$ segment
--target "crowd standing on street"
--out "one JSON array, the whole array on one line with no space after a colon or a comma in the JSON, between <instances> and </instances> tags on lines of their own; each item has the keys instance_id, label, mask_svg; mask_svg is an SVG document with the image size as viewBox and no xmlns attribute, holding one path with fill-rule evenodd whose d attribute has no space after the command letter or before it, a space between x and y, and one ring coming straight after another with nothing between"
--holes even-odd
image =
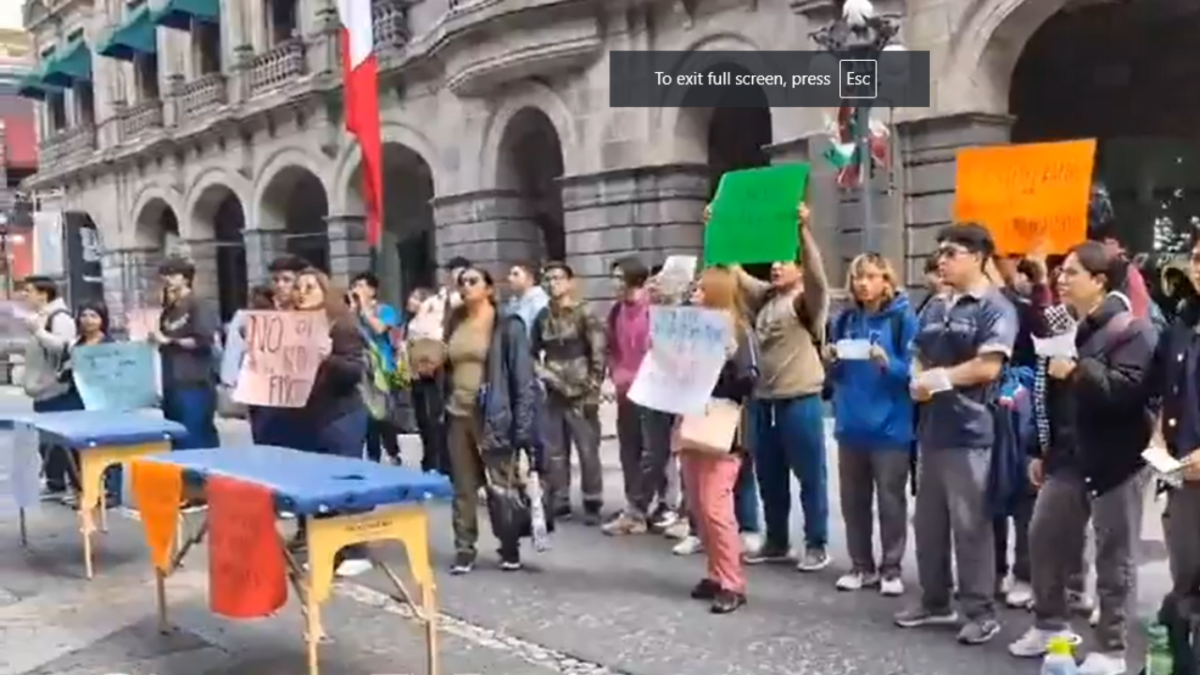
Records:
<instances>
[{"instance_id":1,"label":"crowd standing on street","mask_svg":"<svg viewBox=\"0 0 1200 675\"><path fill-rule=\"evenodd\" d=\"M666 535L677 540L674 553L707 555L707 572L690 594L724 615L748 602L746 564L790 563L806 574L826 569L840 552L830 550L826 398L832 407L847 558L835 588L903 597L910 500L919 587L894 619L899 628L953 625L962 644L984 644L1000 633L998 603L1033 609L1029 629L1008 648L1017 657L1042 657L1053 640L1081 641L1070 620L1091 614L1096 639L1080 670L1085 675L1127 673L1128 600L1136 591L1136 555L1144 493L1151 480L1141 452L1156 442L1184 463L1183 482L1169 490L1165 527L1176 594L1195 593L1200 573L1200 300L1181 290L1165 315L1114 235L1112 210L1100 191L1093 196L1089 238L1062 255L1001 255L988 229L968 222L945 227L925 267L925 294L917 303L901 284L895 262L871 251L850 260L845 286L849 304L830 316L831 286L806 206L798 207L800 250L796 259L776 261L762 280L738 266L705 268L685 293L667 293L645 261L629 256L610 266L616 299L605 315L581 298L574 269L563 261L518 263L508 270L506 303L489 270L460 257L449 260L441 288L412 290L402 309L382 303L378 278L359 274L345 293L298 256L284 256L270 263L271 286L255 289L251 308L324 313L329 328L311 397L302 409L254 407L248 411L254 443L400 463L398 434L416 432L422 441L421 469L446 473L453 481L454 574L468 574L478 561L480 506L486 504L503 570L520 571L523 528L502 505L519 502L526 481L542 481L551 529L574 518L611 536ZM737 426L732 444L700 451L682 418L632 401L629 391L652 345L651 314L659 304L686 304L718 312L732 327L724 367L711 394ZM218 372L223 330L214 306L194 294L195 266L170 258L160 267L162 313L150 337L161 357L162 410L190 432L175 450L217 446ZM51 279L30 276L21 286L31 313L23 385L37 412L83 408L71 378L71 350L114 339L104 304L87 303L70 311ZM606 379L613 384L624 503L605 513L599 408ZM42 449L46 492L61 496L76 488L68 452L46 444ZM362 549L342 551L337 574L351 577L372 567ZM1036 341L1071 334L1075 351L1042 356ZM804 538L791 540L792 476L798 481ZM109 504L119 501L120 474L105 476ZM1200 288L1199 246L1186 273L1191 287ZM1095 567L1096 603L1083 582ZM1095 540L1094 557L1085 555L1089 524ZM304 550L304 522L290 546Z\"/></svg>"}]
</instances>

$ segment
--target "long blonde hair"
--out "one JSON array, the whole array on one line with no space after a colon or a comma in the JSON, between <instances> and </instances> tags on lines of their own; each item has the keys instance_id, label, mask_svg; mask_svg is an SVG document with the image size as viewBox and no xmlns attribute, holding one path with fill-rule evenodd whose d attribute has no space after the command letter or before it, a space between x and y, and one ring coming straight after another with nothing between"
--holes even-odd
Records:
<instances>
[{"instance_id":1,"label":"long blonde hair","mask_svg":"<svg viewBox=\"0 0 1200 675\"><path fill-rule=\"evenodd\" d=\"M748 328L747 314L737 275L730 269L723 267L709 267L702 272L696 283L703 293L704 306L711 309L723 310L730 314L735 328L739 335L745 332Z\"/></svg>"},{"instance_id":2,"label":"long blonde hair","mask_svg":"<svg viewBox=\"0 0 1200 675\"><path fill-rule=\"evenodd\" d=\"M848 265L845 289L850 298L854 298L853 287L854 279L862 275L868 265L877 268L881 273L887 285L884 291L884 301L891 301L900 289L899 278L892 263L886 258L880 254L872 252L860 254L852 259Z\"/></svg>"}]
</instances>

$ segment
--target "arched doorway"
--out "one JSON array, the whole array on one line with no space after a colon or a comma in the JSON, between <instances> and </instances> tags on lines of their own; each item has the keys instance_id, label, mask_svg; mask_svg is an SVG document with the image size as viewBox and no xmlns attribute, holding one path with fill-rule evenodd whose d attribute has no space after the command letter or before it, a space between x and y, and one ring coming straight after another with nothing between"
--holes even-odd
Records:
<instances>
[{"instance_id":1,"label":"arched doorway","mask_svg":"<svg viewBox=\"0 0 1200 675\"><path fill-rule=\"evenodd\" d=\"M564 174L564 162L559 134L548 116L538 108L528 107L520 110L510 119L501 138L499 175L496 182L501 188L515 190L520 196L526 216L535 227L541 239L540 248L533 257L543 260L565 260L567 250L561 189L557 181Z\"/></svg>"},{"instance_id":2,"label":"arched doorway","mask_svg":"<svg viewBox=\"0 0 1200 675\"><path fill-rule=\"evenodd\" d=\"M157 266L164 258L180 253L182 243L178 219L172 207L163 199L155 198L148 201L136 216L135 230L138 247L147 252L141 259L142 265L136 270L122 270L121 293L123 305L127 308L149 307L159 304L157 277Z\"/></svg>"},{"instance_id":3,"label":"arched doorway","mask_svg":"<svg viewBox=\"0 0 1200 675\"><path fill-rule=\"evenodd\" d=\"M296 166L288 166L273 176L263 193L261 209L263 221L259 226L268 229L277 229L285 231L287 253L299 256L320 269L329 271L328 231L326 221L328 214L328 201L325 187L319 178L307 169Z\"/></svg>"},{"instance_id":4,"label":"arched doorway","mask_svg":"<svg viewBox=\"0 0 1200 675\"><path fill-rule=\"evenodd\" d=\"M766 93L761 87L739 88L738 93L730 92L725 96L734 95L738 97L739 107L731 107L719 104L712 108L688 108L686 112L695 116L688 126L696 133L706 133L707 162L710 178L708 201L714 197L723 173L732 171L767 166L771 163L766 149L773 143L771 111ZM769 274L769 265L749 265L746 270L765 279ZM719 64L708 69L714 72L749 72L738 66ZM684 97L685 106L693 93L694 89Z\"/></svg>"},{"instance_id":5,"label":"arched doorway","mask_svg":"<svg viewBox=\"0 0 1200 675\"><path fill-rule=\"evenodd\" d=\"M383 161L384 218L377 269L381 284L381 299L399 307L411 291L419 287L435 288L437 284L436 240L432 201L435 193L431 168L422 156L407 146L397 143L385 143ZM361 165L349 179L354 198L361 203Z\"/></svg>"},{"instance_id":6,"label":"arched doorway","mask_svg":"<svg viewBox=\"0 0 1200 675\"><path fill-rule=\"evenodd\" d=\"M1192 124L1200 111L1193 66L1187 56L1200 29L1200 5L1190 2L1084 4L1079 1L1051 16L1028 40L1014 70L1009 95L1010 111L1014 116L1013 142L1090 138L1098 138L1096 177L1109 188L1119 233L1131 253L1146 253L1152 258L1173 258L1200 224L1200 136Z\"/></svg>"},{"instance_id":7,"label":"arched doorway","mask_svg":"<svg viewBox=\"0 0 1200 675\"><path fill-rule=\"evenodd\" d=\"M216 184L206 188L197 202L194 218L202 230L212 232L215 248L216 278L216 292L223 321L229 321L235 312L245 307L248 299L248 274L244 239L245 217L241 201L231 189L223 185Z\"/></svg>"}]
</instances>

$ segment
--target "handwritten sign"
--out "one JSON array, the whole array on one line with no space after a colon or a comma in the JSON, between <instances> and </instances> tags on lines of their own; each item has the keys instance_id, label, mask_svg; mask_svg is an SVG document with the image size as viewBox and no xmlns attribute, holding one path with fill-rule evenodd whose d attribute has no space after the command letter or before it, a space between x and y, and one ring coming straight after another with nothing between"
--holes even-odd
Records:
<instances>
[{"instance_id":1,"label":"handwritten sign","mask_svg":"<svg viewBox=\"0 0 1200 675\"><path fill-rule=\"evenodd\" d=\"M233 396L235 401L243 404L269 407L298 408L306 405L321 359L321 347L329 342L329 326L324 312L286 312L264 310L245 312L245 352Z\"/></svg>"},{"instance_id":2,"label":"handwritten sign","mask_svg":"<svg viewBox=\"0 0 1200 675\"><path fill-rule=\"evenodd\" d=\"M977 222L987 227L994 237L998 252L1002 254L1023 254L1039 248L1046 254L1062 254L1087 238L1087 216L1096 147L1096 140L980 147L961 150L957 156L955 219L960 222Z\"/></svg>"},{"instance_id":3,"label":"handwritten sign","mask_svg":"<svg viewBox=\"0 0 1200 675\"><path fill-rule=\"evenodd\" d=\"M39 453L39 433L35 428L24 424L16 424L12 430L0 432L0 513L7 513L22 509L30 509L40 505L40 477L42 462Z\"/></svg>"},{"instance_id":4,"label":"handwritten sign","mask_svg":"<svg viewBox=\"0 0 1200 675\"><path fill-rule=\"evenodd\" d=\"M732 337L732 323L727 315L718 311L695 307L674 307L656 306L651 308L651 348L641 363L628 395L636 403L656 410L685 415L703 413L726 360L725 350Z\"/></svg>"},{"instance_id":5,"label":"handwritten sign","mask_svg":"<svg viewBox=\"0 0 1200 675\"><path fill-rule=\"evenodd\" d=\"M260 618L273 614L286 603L288 593L284 554L275 526L274 496L269 488L229 478L213 476L207 482L209 538L210 607L214 613L234 619Z\"/></svg>"},{"instance_id":6,"label":"handwritten sign","mask_svg":"<svg viewBox=\"0 0 1200 675\"><path fill-rule=\"evenodd\" d=\"M176 465L166 463L135 459L131 462L132 486L152 561L159 571L168 572L171 564L172 550L177 530L183 491L182 469Z\"/></svg>"},{"instance_id":7,"label":"handwritten sign","mask_svg":"<svg viewBox=\"0 0 1200 675\"><path fill-rule=\"evenodd\" d=\"M783 164L768 167L728 172L722 175L704 234L704 260L707 265L766 263L796 260L801 249L797 219L799 203L805 199L810 169L808 164Z\"/></svg>"},{"instance_id":8,"label":"handwritten sign","mask_svg":"<svg viewBox=\"0 0 1200 675\"><path fill-rule=\"evenodd\" d=\"M232 387L236 385L244 357L246 348L245 339L243 334L246 328L246 318L244 312L239 311L235 314L226 331L226 336L220 369L220 379L222 384Z\"/></svg>"},{"instance_id":9,"label":"handwritten sign","mask_svg":"<svg viewBox=\"0 0 1200 675\"><path fill-rule=\"evenodd\" d=\"M126 328L130 341L147 341L152 334L159 329L159 323L162 309L154 308L138 308L127 311L126 316Z\"/></svg>"},{"instance_id":10,"label":"handwritten sign","mask_svg":"<svg viewBox=\"0 0 1200 675\"><path fill-rule=\"evenodd\" d=\"M156 364L157 350L146 342L113 342L93 345L76 346L71 352L71 360L74 382L86 409L96 410L126 411L154 407L158 401Z\"/></svg>"}]
</instances>

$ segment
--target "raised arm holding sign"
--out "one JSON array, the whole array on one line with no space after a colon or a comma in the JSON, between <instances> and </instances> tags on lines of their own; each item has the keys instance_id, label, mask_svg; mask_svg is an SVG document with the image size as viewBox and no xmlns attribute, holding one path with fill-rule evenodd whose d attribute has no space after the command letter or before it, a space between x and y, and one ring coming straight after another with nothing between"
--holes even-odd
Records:
<instances>
[{"instance_id":1,"label":"raised arm holding sign","mask_svg":"<svg viewBox=\"0 0 1200 675\"><path fill-rule=\"evenodd\" d=\"M245 352L233 397L238 403L269 407L296 408L304 407L311 392L319 365L329 349L329 325L324 311L307 311L287 312L260 310L243 312L246 329Z\"/></svg>"},{"instance_id":2,"label":"raised arm holding sign","mask_svg":"<svg viewBox=\"0 0 1200 675\"><path fill-rule=\"evenodd\" d=\"M806 195L810 168L807 164L786 164L754 169L726 172L722 177L710 210L704 236L704 260L706 265L770 263L796 260L801 246L800 235L796 225L796 208Z\"/></svg>"}]
</instances>

